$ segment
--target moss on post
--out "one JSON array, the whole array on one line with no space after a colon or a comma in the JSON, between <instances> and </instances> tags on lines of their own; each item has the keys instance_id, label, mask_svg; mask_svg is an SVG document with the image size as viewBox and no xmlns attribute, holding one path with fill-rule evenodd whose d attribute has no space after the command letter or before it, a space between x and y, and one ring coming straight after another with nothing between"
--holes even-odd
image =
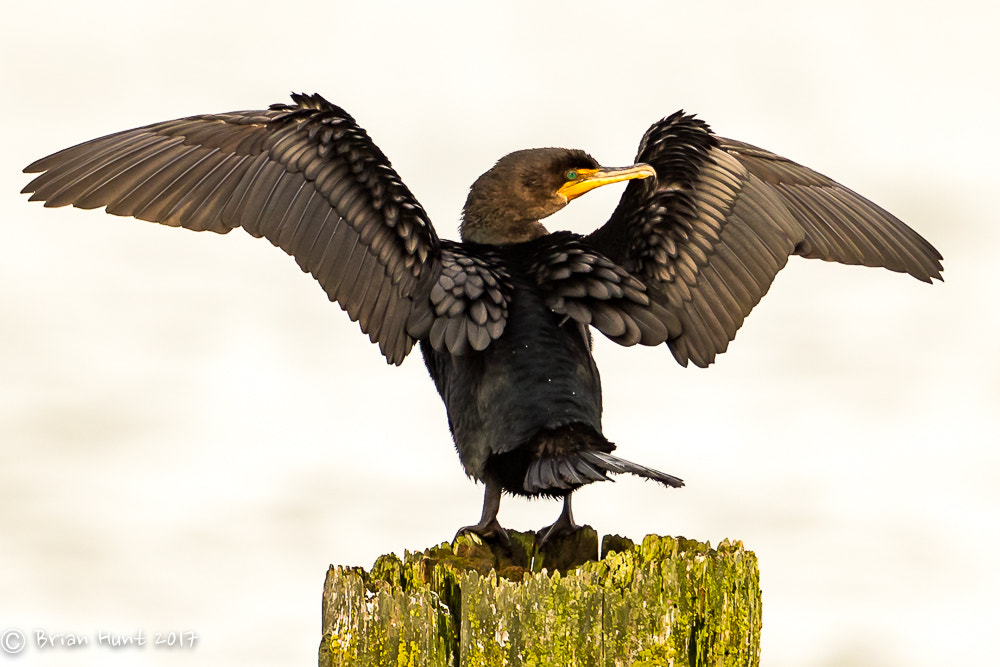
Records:
<instances>
[{"instance_id":1,"label":"moss on post","mask_svg":"<svg viewBox=\"0 0 1000 667\"><path fill-rule=\"evenodd\" d=\"M761 596L756 558L740 544L724 541L717 548L685 538L648 536L638 545L618 536L605 536L598 561L596 532L587 526L572 537L537 554L533 549L534 533L511 533L513 548L508 552L468 536L420 552L381 556L370 571L333 565L328 572L323 599L323 637L320 647L320 667L431 666L473 667L570 665L612 667L622 665L757 666L761 620Z\"/></svg>"}]
</instances>

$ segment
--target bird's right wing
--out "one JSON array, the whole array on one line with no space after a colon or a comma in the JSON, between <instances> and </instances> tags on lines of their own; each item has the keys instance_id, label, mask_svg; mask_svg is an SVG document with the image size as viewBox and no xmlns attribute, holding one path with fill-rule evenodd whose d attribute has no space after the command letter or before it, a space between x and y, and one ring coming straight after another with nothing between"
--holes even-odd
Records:
<instances>
[{"instance_id":1,"label":"bird's right wing","mask_svg":"<svg viewBox=\"0 0 1000 667\"><path fill-rule=\"evenodd\" d=\"M545 297L547 306L556 314L568 317L585 326L592 326L623 347L638 344L649 346L659 345L681 334L681 325L665 298L617 264L592 248L578 235L561 230L531 242L530 269L538 288Z\"/></svg>"},{"instance_id":2,"label":"bird's right wing","mask_svg":"<svg viewBox=\"0 0 1000 667\"><path fill-rule=\"evenodd\" d=\"M317 95L293 95L294 105L274 105L268 110L205 115L158 123L92 140L43 158L28 166L25 172L43 172L23 189L48 207L72 205L82 208L106 207L106 212L199 231L226 233L239 226L255 237L264 237L293 256L302 269L314 276L332 300L338 302L380 348L389 363L400 364L417 340L427 337L437 349L460 352L468 347L482 349L501 334L506 319L506 297L499 285L498 269L486 259L468 256L461 246L440 242L425 212L383 154L348 113Z\"/></svg>"},{"instance_id":3,"label":"bird's right wing","mask_svg":"<svg viewBox=\"0 0 1000 667\"><path fill-rule=\"evenodd\" d=\"M586 239L596 249L663 294L683 330L667 342L679 363L707 366L726 349L747 316L769 288L774 277L793 254L850 264L887 267L927 282L941 275L940 255L925 239L887 212L843 186L803 166L744 143L715 137L705 123L679 111L651 126L641 142L637 161L652 165L658 178L631 181L610 220Z\"/></svg>"}]
</instances>

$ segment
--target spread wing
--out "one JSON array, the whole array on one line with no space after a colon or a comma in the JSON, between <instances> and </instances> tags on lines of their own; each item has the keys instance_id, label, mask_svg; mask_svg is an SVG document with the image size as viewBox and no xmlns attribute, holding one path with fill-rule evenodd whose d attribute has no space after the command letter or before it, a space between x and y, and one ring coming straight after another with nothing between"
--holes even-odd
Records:
<instances>
[{"instance_id":1,"label":"spread wing","mask_svg":"<svg viewBox=\"0 0 1000 667\"><path fill-rule=\"evenodd\" d=\"M844 263L880 267L909 274L925 282L941 277L941 254L922 237L886 211L829 178L772 153L744 143L715 137L704 122L678 112L653 125L641 141L637 161L652 165L659 177L630 183L610 220L587 238L595 248L666 296L671 312L680 320L682 332L667 342L676 359L684 366L689 361L705 367L727 348L745 318L769 288L774 277L792 254Z\"/></svg>"},{"instance_id":2,"label":"spread wing","mask_svg":"<svg viewBox=\"0 0 1000 667\"><path fill-rule=\"evenodd\" d=\"M34 162L25 172L43 172L22 190L51 208L70 204L84 209L105 206L108 213L200 231L227 232L238 227L283 249L362 327L390 363L400 364L417 339L429 337L436 348L458 353L469 347L482 349L503 332L507 296L499 287L498 269L486 259L468 257L460 245L442 245L424 211L383 154L348 113L317 95L292 95L295 105L272 105L269 110L205 115L158 123L89 141Z\"/></svg>"}]
</instances>

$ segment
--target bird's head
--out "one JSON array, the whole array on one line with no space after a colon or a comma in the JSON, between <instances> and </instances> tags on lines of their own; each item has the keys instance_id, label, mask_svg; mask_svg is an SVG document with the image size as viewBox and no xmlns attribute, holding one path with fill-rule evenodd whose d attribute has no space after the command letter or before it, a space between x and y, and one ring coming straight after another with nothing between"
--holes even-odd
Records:
<instances>
[{"instance_id":1,"label":"bird's head","mask_svg":"<svg viewBox=\"0 0 1000 667\"><path fill-rule=\"evenodd\" d=\"M655 171L649 165L639 164L623 168L604 168L585 151L559 148L542 148L517 151L502 158L489 170L479 177L472 186L463 211L461 234L463 241L500 245L530 241L548 233L538 221L561 209L571 200L597 187L626 180L655 177Z\"/></svg>"}]
</instances>

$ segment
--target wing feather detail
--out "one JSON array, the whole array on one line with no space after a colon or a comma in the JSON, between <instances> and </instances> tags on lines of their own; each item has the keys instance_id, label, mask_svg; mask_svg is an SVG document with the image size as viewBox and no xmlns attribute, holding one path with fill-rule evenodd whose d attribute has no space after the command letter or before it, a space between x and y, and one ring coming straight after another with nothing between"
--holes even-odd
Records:
<instances>
[{"instance_id":1,"label":"wing feather detail","mask_svg":"<svg viewBox=\"0 0 1000 667\"><path fill-rule=\"evenodd\" d=\"M482 351L493 341L499 338L505 329L512 294L511 279L499 250L485 246L442 241L440 272L429 292L434 318L431 323L426 317L417 316L411 324L411 330L421 333L426 327L430 344L438 351L459 355L471 351Z\"/></svg>"},{"instance_id":2,"label":"wing feather detail","mask_svg":"<svg viewBox=\"0 0 1000 667\"><path fill-rule=\"evenodd\" d=\"M650 164L657 172L657 180L631 181L610 220L586 239L591 246L666 297L669 310L679 321L682 330L667 341L678 363L707 366L726 349L750 311L766 293L775 276L792 254L849 264L883 267L908 274L926 282L941 278L941 255L924 239L885 210L830 179L780 156L744 143L715 137L704 122L679 112L653 125L642 139L636 161Z\"/></svg>"},{"instance_id":3,"label":"wing feather detail","mask_svg":"<svg viewBox=\"0 0 1000 667\"><path fill-rule=\"evenodd\" d=\"M149 125L86 142L38 160L24 171L41 173L23 189L48 206L106 207L108 213L200 231L226 233L239 226L254 237L263 237L292 256L377 344L389 363L401 363L417 339L430 336L436 348L458 353L468 349L481 350L504 332L509 292L502 269L486 255L474 256L458 244L440 242L424 211L380 151L349 114L319 96L293 95L293 105L273 105L270 109L197 116Z\"/></svg>"},{"instance_id":4,"label":"wing feather detail","mask_svg":"<svg viewBox=\"0 0 1000 667\"><path fill-rule=\"evenodd\" d=\"M531 253L529 270L550 309L557 314L566 316L584 325L594 326L606 336L622 345L659 345L680 332L680 323L667 307L664 299L658 294L652 294L643 282L588 245L583 237L567 232L558 232L537 240Z\"/></svg>"},{"instance_id":5,"label":"wing feather detail","mask_svg":"<svg viewBox=\"0 0 1000 667\"><path fill-rule=\"evenodd\" d=\"M783 204L805 233L798 241L794 254L836 262L886 268L893 271L907 273L924 282L941 279L941 255L930 243L891 214L855 192L831 179L783 157L743 142L719 138L719 147L736 158L748 171L759 179L774 198Z\"/></svg>"}]
</instances>

